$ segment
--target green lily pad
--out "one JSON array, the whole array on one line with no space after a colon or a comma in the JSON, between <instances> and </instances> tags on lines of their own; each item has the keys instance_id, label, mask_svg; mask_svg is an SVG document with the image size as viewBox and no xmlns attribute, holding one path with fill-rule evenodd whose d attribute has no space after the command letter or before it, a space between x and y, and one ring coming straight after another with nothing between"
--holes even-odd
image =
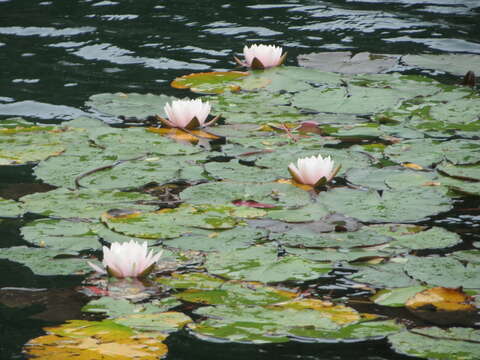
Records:
<instances>
[{"instance_id":1,"label":"green lily pad","mask_svg":"<svg viewBox=\"0 0 480 360\"><path fill-rule=\"evenodd\" d=\"M415 222L440 213L450 210L452 206L450 198L446 197L443 191L433 188L410 188L399 190L383 191L382 195L373 190L365 191L355 190L347 188L335 188L335 189L320 193L317 200L327 205L328 209L348 216L353 217L365 222Z\"/></svg>"},{"instance_id":2,"label":"green lily pad","mask_svg":"<svg viewBox=\"0 0 480 360\"><path fill-rule=\"evenodd\" d=\"M388 339L395 351L401 354L431 359L446 360L476 360L480 351L480 331L472 328L466 328L454 327L447 329L441 329L437 327L428 327L424 328L418 328L402 332L389 336Z\"/></svg>"},{"instance_id":3,"label":"green lily pad","mask_svg":"<svg viewBox=\"0 0 480 360\"><path fill-rule=\"evenodd\" d=\"M399 56L382 54L374 54L367 52L356 53L355 55L348 51L344 52L338 51L336 52L326 52L306 54L298 56L298 62L300 66L316 69L324 71L337 72L347 74L379 73L391 71L399 62Z\"/></svg>"},{"instance_id":4,"label":"green lily pad","mask_svg":"<svg viewBox=\"0 0 480 360\"><path fill-rule=\"evenodd\" d=\"M285 221L283 222L297 223L317 221L326 216L330 214L325 205L317 202L318 203L309 204L305 206L299 208L293 209L286 209L272 210L268 211L267 217L271 219Z\"/></svg>"},{"instance_id":5,"label":"green lily pad","mask_svg":"<svg viewBox=\"0 0 480 360\"><path fill-rule=\"evenodd\" d=\"M50 249L54 249L58 251L65 251L69 253L73 253L86 250L100 249L101 245L97 236L92 231L88 223L62 220L44 219L40 219L27 224L21 228L21 234L26 241L40 247Z\"/></svg>"},{"instance_id":6,"label":"green lily pad","mask_svg":"<svg viewBox=\"0 0 480 360\"><path fill-rule=\"evenodd\" d=\"M205 164L205 170L214 178L220 180L233 180L242 179L242 181L246 181L257 182L264 181L264 182L277 180L283 175L284 171L266 171L262 168L254 166L249 166L241 164L238 160L232 160L226 163L222 162L212 162Z\"/></svg>"},{"instance_id":7,"label":"green lily pad","mask_svg":"<svg viewBox=\"0 0 480 360\"><path fill-rule=\"evenodd\" d=\"M452 177L455 177L463 179L472 180L480 182L480 165L454 165L450 163L444 162L436 166L436 169Z\"/></svg>"},{"instance_id":8,"label":"green lily pad","mask_svg":"<svg viewBox=\"0 0 480 360\"><path fill-rule=\"evenodd\" d=\"M20 263L28 267L31 271L37 275L43 275L47 276L58 275L83 275L92 271L91 267L87 264L87 260L74 257L57 257L60 253L54 249L33 248L22 246L4 248L0 254L0 258Z\"/></svg>"},{"instance_id":9,"label":"green lily pad","mask_svg":"<svg viewBox=\"0 0 480 360\"><path fill-rule=\"evenodd\" d=\"M227 305L231 306L242 305L267 305L289 300L295 297L296 293L285 291L255 283L225 282L213 289L202 290L191 288L175 294L175 297L187 302L215 305Z\"/></svg>"},{"instance_id":10,"label":"green lily pad","mask_svg":"<svg viewBox=\"0 0 480 360\"><path fill-rule=\"evenodd\" d=\"M129 215L116 217L105 213L102 217L103 222L111 229L117 232L127 235L142 238L152 239L161 238L166 239L179 237L184 234L195 233L195 228L203 229L220 230L231 229L241 223L236 216L248 217L253 213L253 217L263 215L255 209L244 209L231 205L216 206L210 205L201 205L193 206L185 204L175 209L165 209L159 212L147 213L133 213Z\"/></svg>"},{"instance_id":11,"label":"green lily pad","mask_svg":"<svg viewBox=\"0 0 480 360\"><path fill-rule=\"evenodd\" d=\"M37 193L25 196L20 199L23 204L24 211L42 215L59 217L64 218L81 218L98 219L102 213L111 209L153 210L156 207L149 205L143 205L138 202L153 200L151 196L132 192L85 190L72 191L60 188L44 193Z\"/></svg>"},{"instance_id":12,"label":"green lily pad","mask_svg":"<svg viewBox=\"0 0 480 360\"><path fill-rule=\"evenodd\" d=\"M19 202L12 200L0 198L0 217L12 218L21 216L24 212Z\"/></svg>"},{"instance_id":13,"label":"green lily pad","mask_svg":"<svg viewBox=\"0 0 480 360\"><path fill-rule=\"evenodd\" d=\"M387 250L390 248L400 248L412 250L435 249L439 249L451 247L460 244L462 241L461 237L455 233L439 227L433 227L429 229L422 228L424 227L401 224L387 224L385 225L375 225L369 226L369 229L381 234L392 237L394 239L388 243L388 248L383 250Z\"/></svg>"},{"instance_id":14,"label":"green lily pad","mask_svg":"<svg viewBox=\"0 0 480 360\"><path fill-rule=\"evenodd\" d=\"M191 318L184 314L179 312L164 312L162 313L150 313L130 314L119 318L115 318L115 323L134 329L144 331L157 331L165 333L174 332L182 328L188 323L193 322Z\"/></svg>"},{"instance_id":15,"label":"green lily pad","mask_svg":"<svg viewBox=\"0 0 480 360\"><path fill-rule=\"evenodd\" d=\"M163 109L166 103L177 99L163 95L143 94L131 93L127 94L123 93L103 93L101 94L92 95L86 103L87 106L108 115L129 117L144 118L158 114L162 116L166 116Z\"/></svg>"},{"instance_id":16,"label":"green lily pad","mask_svg":"<svg viewBox=\"0 0 480 360\"><path fill-rule=\"evenodd\" d=\"M363 186L373 189L379 190L400 189L411 187L420 187L433 181L436 179L436 174L431 172L421 172L404 168L394 167L390 167L378 169L369 167L370 168L355 168L348 171L346 177L349 182L356 185Z\"/></svg>"},{"instance_id":17,"label":"green lily pad","mask_svg":"<svg viewBox=\"0 0 480 360\"><path fill-rule=\"evenodd\" d=\"M213 253L207 255L205 266L208 272L231 279L258 281L266 283L273 282L279 282L288 280L301 281L316 279L327 274L331 269L330 265L317 263L306 260L296 256L289 256L279 257L276 249L272 247L260 246L254 246L249 248L236 250L229 252L217 254Z\"/></svg>"},{"instance_id":18,"label":"green lily pad","mask_svg":"<svg viewBox=\"0 0 480 360\"><path fill-rule=\"evenodd\" d=\"M295 247L300 246L304 248L347 248L363 246L369 246L383 244L389 242L390 238L384 235L379 234L369 229L369 227L362 227L359 231L345 232L341 232L319 233L315 225L311 226L307 224L303 226L295 226L292 230L278 234L272 234L271 238L281 242L284 246Z\"/></svg>"},{"instance_id":19,"label":"green lily pad","mask_svg":"<svg viewBox=\"0 0 480 360\"><path fill-rule=\"evenodd\" d=\"M409 257L404 269L411 277L430 285L455 288L455 287L472 288L480 288L480 278L478 275L480 272L480 265L469 263L465 265L453 258L432 256L428 257Z\"/></svg>"},{"instance_id":20,"label":"green lily pad","mask_svg":"<svg viewBox=\"0 0 480 360\"><path fill-rule=\"evenodd\" d=\"M389 262L384 264L374 265L367 265L360 267L358 272L346 277L357 282L365 283L378 288L402 288L416 286L420 285L419 282L413 279L406 274L404 270L404 263L399 263Z\"/></svg>"},{"instance_id":21,"label":"green lily pad","mask_svg":"<svg viewBox=\"0 0 480 360\"><path fill-rule=\"evenodd\" d=\"M267 231L262 229L255 229L244 226L238 226L234 228L226 230L206 231L204 234L197 231L193 234L174 239L168 241L168 246L184 250L192 250L209 252L210 251L224 252L242 248L246 248L266 238L267 238Z\"/></svg>"},{"instance_id":22,"label":"green lily pad","mask_svg":"<svg viewBox=\"0 0 480 360\"><path fill-rule=\"evenodd\" d=\"M408 299L417 293L428 288L424 286L413 286L411 287L400 288L392 289L386 289L378 291L374 296L370 298L373 302L379 305L385 306L396 307L403 307Z\"/></svg>"},{"instance_id":23,"label":"green lily pad","mask_svg":"<svg viewBox=\"0 0 480 360\"><path fill-rule=\"evenodd\" d=\"M209 183L192 186L181 192L180 196L182 200L188 203L197 204L207 203L214 204L228 204L235 200L254 201L260 203L278 206L301 206L310 203L310 197L307 192L289 184L271 183L262 184L258 183L229 182L221 182Z\"/></svg>"},{"instance_id":24,"label":"green lily pad","mask_svg":"<svg viewBox=\"0 0 480 360\"><path fill-rule=\"evenodd\" d=\"M403 328L392 321L380 322L364 322L360 314L350 308L344 306L325 303L318 300L304 299L265 307L253 306L239 308L226 306L206 307L195 310L198 315L207 316L206 320L194 325L189 325L194 335L204 338L218 338L234 342L271 343L286 342L297 337L313 342L350 341L362 341L374 338L380 338L399 331Z\"/></svg>"},{"instance_id":25,"label":"green lily pad","mask_svg":"<svg viewBox=\"0 0 480 360\"><path fill-rule=\"evenodd\" d=\"M463 76L469 71L473 71L477 74L480 73L480 61L478 55L466 54L439 54L433 55L429 54L413 55L409 54L402 57L402 61L408 66L411 66L423 69L427 69L443 71L449 73Z\"/></svg>"},{"instance_id":26,"label":"green lily pad","mask_svg":"<svg viewBox=\"0 0 480 360\"><path fill-rule=\"evenodd\" d=\"M56 156L60 154L65 150L67 139L74 130L66 128L62 128L54 126L36 126L32 124L24 124L13 127L7 124L7 127L0 126L0 165L15 165L41 161L52 156Z\"/></svg>"},{"instance_id":27,"label":"green lily pad","mask_svg":"<svg viewBox=\"0 0 480 360\"><path fill-rule=\"evenodd\" d=\"M162 313L181 304L180 302L173 297L163 298L159 300L155 300L151 303L147 303L135 304L126 299L116 298L105 296L98 299L92 300L85 305L82 309L83 312L104 314L110 318L124 317L133 314L149 314Z\"/></svg>"},{"instance_id":28,"label":"green lily pad","mask_svg":"<svg viewBox=\"0 0 480 360\"><path fill-rule=\"evenodd\" d=\"M390 75L362 75L356 76L351 79L344 79L341 83L334 87L320 88L309 90L296 94L293 98L293 105L297 107L322 112L327 112L353 114L373 114L393 107L398 104L401 100L420 95L429 95L439 91L434 81L424 78L409 77L396 74Z\"/></svg>"}]
</instances>

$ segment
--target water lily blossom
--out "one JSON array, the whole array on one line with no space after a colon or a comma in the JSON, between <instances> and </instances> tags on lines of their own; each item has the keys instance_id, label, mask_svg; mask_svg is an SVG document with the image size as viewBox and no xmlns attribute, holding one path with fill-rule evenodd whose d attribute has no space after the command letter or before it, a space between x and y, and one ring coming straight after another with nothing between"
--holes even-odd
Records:
<instances>
[{"instance_id":1,"label":"water lily blossom","mask_svg":"<svg viewBox=\"0 0 480 360\"><path fill-rule=\"evenodd\" d=\"M162 251L154 255L153 251L148 251L147 242L140 244L133 240L130 241L123 243L113 242L109 248L105 246L103 248L103 264L105 269L89 262L89 265L96 271L102 274L108 274L117 278L134 277L142 277L146 275L151 271L162 254Z\"/></svg>"},{"instance_id":2,"label":"water lily blossom","mask_svg":"<svg viewBox=\"0 0 480 360\"><path fill-rule=\"evenodd\" d=\"M255 69L264 69L281 65L286 59L287 53L282 54L282 48L277 46L269 45L260 45L254 44L249 47L245 46L243 50L244 54L245 61L243 62L234 56L234 60L242 66L246 66Z\"/></svg>"},{"instance_id":3,"label":"water lily blossom","mask_svg":"<svg viewBox=\"0 0 480 360\"><path fill-rule=\"evenodd\" d=\"M289 164L288 169L294 180L298 183L314 186L319 186L333 179L340 169L340 166L334 169L334 162L330 156L322 158L319 154L317 157L313 156L311 157L301 158L297 160L297 164L291 163Z\"/></svg>"},{"instance_id":4,"label":"water lily blossom","mask_svg":"<svg viewBox=\"0 0 480 360\"><path fill-rule=\"evenodd\" d=\"M157 114L156 118L168 127L172 128L189 129L187 130L208 126L218 121L219 115L209 122L205 122L210 112L211 108L209 102L203 102L199 99L192 100L188 99L182 100L175 100L170 103L168 103L164 106L164 110L167 115L168 119L163 118Z\"/></svg>"}]
</instances>

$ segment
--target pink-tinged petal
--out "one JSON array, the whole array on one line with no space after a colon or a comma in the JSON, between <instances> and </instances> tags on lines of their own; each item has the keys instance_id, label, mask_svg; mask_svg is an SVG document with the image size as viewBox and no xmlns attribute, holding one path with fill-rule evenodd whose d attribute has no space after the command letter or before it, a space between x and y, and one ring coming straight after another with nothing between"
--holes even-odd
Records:
<instances>
[{"instance_id":1,"label":"pink-tinged petal","mask_svg":"<svg viewBox=\"0 0 480 360\"><path fill-rule=\"evenodd\" d=\"M260 45L254 44L249 47L245 46L244 51L245 62L247 66L252 67L252 63L254 63L254 58L262 64L263 68L267 68L277 66L282 63L282 48L271 45Z\"/></svg>"},{"instance_id":2,"label":"pink-tinged petal","mask_svg":"<svg viewBox=\"0 0 480 360\"><path fill-rule=\"evenodd\" d=\"M94 270L99 273L101 274L105 274L107 273L106 270L98 266L97 265L90 262L88 262L88 265L94 269L92 270Z\"/></svg>"},{"instance_id":3,"label":"pink-tinged petal","mask_svg":"<svg viewBox=\"0 0 480 360\"><path fill-rule=\"evenodd\" d=\"M162 252L154 255L153 251L148 251L148 246L146 242L140 244L132 240L124 243L112 243L111 248L103 247L104 255L103 263L109 275L121 278L128 277L135 277L142 276L147 272L146 269L152 269L154 264L158 261L162 253Z\"/></svg>"},{"instance_id":4,"label":"pink-tinged petal","mask_svg":"<svg viewBox=\"0 0 480 360\"><path fill-rule=\"evenodd\" d=\"M330 156L324 158L320 155L316 156L318 157L313 156L311 157L301 158L297 160L297 165L291 163L289 166L289 170L292 175L296 181L305 184L314 186L318 181L324 178L329 181L334 177L335 173L334 167L334 163Z\"/></svg>"},{"instance_id":5,"label":"pink-tinged petal","mask_svg":"<svg viewBox=\"0 0 480 360\"><path fill-rule=\"evenodd\" d=\"M168 103L164 106L164 110L167 115L169 122L175 127L183 129L190 125L193 119L196 117L200 126L204 126L205 121L210 113L211 107L209 103L203 103L200 99L192 100L175 100L171 102L173 103Z\"/></svg>"}]
</instances>

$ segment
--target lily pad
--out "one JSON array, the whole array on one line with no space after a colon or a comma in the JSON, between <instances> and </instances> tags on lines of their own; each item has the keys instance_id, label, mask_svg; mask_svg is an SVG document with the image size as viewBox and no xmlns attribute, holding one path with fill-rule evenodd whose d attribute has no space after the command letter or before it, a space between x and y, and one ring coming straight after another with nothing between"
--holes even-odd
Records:
<instances>
[{"instance_id":1,"label":"lily pad","mask_svg":"<svg viewBox=\"0 0 480 360\"><path fill-rule=\"evenodd\" d=\"M250 74L247 72L229 71L227 72L219 72L195 73L179 77L172 81L171 86L178 89L190 89L192 92L204 94L213 94L222 93L227 90L234 91L240 91L239 81Z\"/></svg>"},{"instance_id":2,"label":"lily pad","mask_svg":"<svg viewBox=\"0 0 480 360\"><path fill-rule=\"evenodd\" d=\"M32 357L65 359L73 356L78 359L129 360L133 358L141 360L153 360L166 354L168 350L167 346L162 342L168 336L158 333L145 333L137 332L128 327L120 325L110 320L104 320L100 322L79 320L73 320L65 324L55 327L46 328L47 334L31 340L25 345L25 352Z\"/></svg>"},{"instance_id":3,"label":"lily pad","mask_svg":"<svg viewBox=\"0 0 480 360\"><path fill-rule=\"evenodd\" d=\"M476 264L463 264L459 261L453 258L441 257L434 257L410 257L405 266L405 271L412 277L429 285L447 287L480 288L480 278L478 275L480 271L480 265Z\"/></svg>"},{"instance_id":4,"label":"lily pad","mask_svg":"<svg viewBox=\"0 0 480 360\"><path fill-rule=\"evenodd\" d=\"M139 313L143 314L162 313L181 304L180 302L173 297L163 298L159 300L154 300L153 303L137 304L133 303L126 299L116 298L105 296L98 299L92 300L82 308L82 311L92 313L98 313L106 315L110 318L124 317L132 314Z\"/></svg>"},{"instance_id":5,"label":"lily pad","mask_svg":"<svg viewBox=\"0 0 480 360\"><path fill-rule=\"evenodd\" d=\"M307 192L291 185L276 183L254 183L232 182L223 182L207 183L189 187L180 194L181 199L186 202L194 204L210 203L211 204L227 204L237 200L251 201L278 206L299 206L308 204L310 201L310 197Z\"/></svg>"},{"instance_id":6,"label":"lily pad","mask_svg":"<svg viewBox=\"0 0 480 360\"><path fill-rule=\"evenodd\" d=\"M265 307L254 306L239 308L226 306L204 307L195 311L198 315L207 316L207 319L198 324L190 325L194 334L202 338L218 338L234 342L271 343L286 342L297 337L303 340L322 342L340 341L362 341L374 338L380 338L399 331L403 327L396 325L392 321L382 322L363 322L362 315L352 309L342 305L335 305L317 300L306 299L287 302Z\"/></svg>"},{"instance_id":7,"label":"lily pad","mask_svg":"<svg viewBox=\"0 0 480 360\"><path fill-rule=\"evenodd\" d=\"M480 351L480 331L476 329L455 327L444 329L436 327L428 327L424 328L417 328L395 334L388 337L389 341L396 352L407 355L431 359L446 360L476 360Z\"/></svg>"},{"instance_id":8,"label":"lily pad","mask_svg":"<svg viewBox=\"0 0 480 360\"><path fill-rule=\"evenodd\" d=\"M297 59L300 66L316 69L324 71L344 73L345 74L354 74L377 73L392 71L394 67L398 66L400 57L398 56L382 54L374 54L367 52L362 52L354 54L348 51L346 52L328 52L307 54L298 56Z\"/></svg>"},{"instance_id":9,"label":"lily pad","mask_svg":"<svg viewBox=\"0 0 480 360\"><path fill-rule=\"evenodd\" d=\"M413 286L411 287L400 288L390 289L386 289L378 291L371 299L378 305L396 307L403 307L409 298L418 293L428 288L424 286Z\"/></svg>"},{"instance_id":10,"label":"lily pad","mask_svg":"<svg viewBox=\"0 0 480 360\"><path fill-rule=\"evenodd\" d=\"M210 251L223 252L242 248L246 248L266 238L267 238L267 231L262 229L255 229L244 226L238 226L232 229L209 231L205 233L198 233L197 231L193 234L174 239L168 241L168 245L172 247L185 250Z\"/></svg>"},{"instance_id":11,"label":"lily pad","mask_svg":"<svg viewBox=\"0 0 480 360\"><path fill-rule=\"evenodd\" d=\"M7 125L8 127L0 127L0 165L15 165L36 162L40 161L52 156L56 156L62 153L66 147L66 141L69 136L68 132L74 132L74 130L55 126L37 126L32 124L13 127Z\"/></svg>"},{"instance_id":12,"label":"lily pad","mask_svg":"<svg viewBox=\"0 0 480 360\"><path fill-rule=\"evenodd\" d=\"M184 301L195 303L214 305L227 305L231 306L242 305L267 305L289 300L297 296L299 294L266 286L258 283L248 282L224 282L214 288L204 290L198 289L199 284L174 295Z\"/></svg>"},{"instance_id":13,"label":"lily pad","mask_svg":"<svg viewBox=\"0 0 480 360\"><path fill-rule=\"evenodd\" d=\"M346 188L337 188L319 194L319 201L326 204L329 210L341 213L345 215L359 219L360 221L377 223L386 222L415 222L420 221L428 217L450 210L452 206L451 201L441 190L434 188L410 188L399 190L384 191L381 195L376 191L372 190L366 191L355 190Z\"/></svg>"},{"instance_id":14,"label":"lily pad","mask_svg":"<svg viewBox=\"0 0 480 360\"><path fill-rule=\"evenodd\" d=\"M0 217L12 218L21 216L24 212L19 202L12 200L0 198Z\"/></svg>"},{"instance_id":15,"label":"lily pad","mask_svg":"<svg viewBox=\"0 0 480 360\"><path fill-rule=\"evenodd\" d=\"M258 281L266 283L273 282L279 282L288 280L301 281L316 279L326 275L331 269L331 265L312 262L293 255L289 256L279 257L276 249L272 247L260 246L254 246L249 248L236 250L229 252L217 254L213 253L207 255L205 266L208 272L231 279Z\"/></svg>"},{"instance_id":16,"label":"lily pad","mask_svg":"<svg viewBox=\"0 0 480 360\"><path fill-rule=\"evenodd\" d=\"M131 328L142 331L152 331L166 333L170 333L180 329L193 320L183 313L170 311L172 312L154 313L149 313L131 314L114 319L115 323Z\"/></svg>"},{"instance_id":17,"label":"lily pad","mask_svg":"<svg viewBox=\"0 0 480 360\"><path fill-rule=\"evenodd\" d=\"M101 94L92 95L86 103L87 106L105 114L111 115L116 117L120 116L131 117L135 117L141 119L158 114L164 116L165 116L163 108L167 102L170 102L176 98L163 95L129 93L105 93Z\"/></svg>"},{"instance_id":18,"label":"lily pad","mask_svg":"<svg viewBox=\"0 0 480 360\"><path fill-rule=\"evenodd\" d=\"M368 284L378 288L386 288L390 289L395 288L403 288L415 286L419 286L420 283L408 276L404 270L404 263L399 263L389 262L384 264L374 265L368 265L360 267L358 272L346 277L357 282Z\"/></svg>"},{"instance_id":19,"label":"lily pad","mask_svg":"<svg viewBox=\"0 0 480 360\"><path fill-rule=\"evenodd\" d=\"M461 76L465 75L468 71L472 71L477 74L480 73L480 60L478 55L468 54L438 54L434 55L428 54L423 54L419 55L407 55L402 57L402 60L406 65L418 68L425 69L437 70Z\"/></svg>"},{"instance_id":20,"label":"lily pad","mask_svg":"<svg viewBox=\"0 0 480 360\"><path fill-rule=\"evenodd\" d=\"M1 258L20 263L28 267L31 271L37 275L43 275L47 276L52 275L83 275L91 271L91 267L87 264L87 260L76 257L74 257L72 253L70 257L63 256L58 258L59 252L55 249L34 248L23 246L4 248L0 254L0 258ZM63 255L66 255L64 251L59 253Z\"/></svg>"},{"instance_id":21,"label":"lily pad","mask_svg":"<svg viewBox=\"0 0 480 360\"><path fill-rule=\"evenodd\" d=\"M184 234L195 233L196 228L202 229L219 230L231 229L242 223L236 217L249 217L251 213L253 217L262 216L263 212L259 212L255 209L242 209L233 205L214 206L212 205L198 205L194 206L185 204L175 209L164 209L160 211L149 213L134 212L130 214L117 216L106 213L102 215L102 221L111 229L120 233L141 238L153 239L160 238L166 239L179 237Z\"/></svg>"},{"instance_id":22,"label":"lily pad","mask_svg":"<svg viewBox=\"0 0 480 360\"><path fill-rule=\"evenodd\" d=\"M81 218L98 219L102 213L111 209L154 210L155 206L141 204L140 202L152 200L151 196L132 192L85 190L72 191L62 188L43 193L37 193L25 196L20 199L23 204L23 209L27 212L48 216L53 216L63 218Z\"/></svg>"},{"instance_id":23,"label":"lily pad","mask_svg":"<svg viewBox=\"0 0 480 360\"><path fill-rule=\"evenodd\" d=\"M27 224L21 228L21 234L26 241L40 247L48 249L54 249L58 251L65 251L68 253L73 253L86 250L97 250L102 247L97 236L92 231L89 224L84 222L48 219L40 219Z\"/></svg>"}]
</instances>

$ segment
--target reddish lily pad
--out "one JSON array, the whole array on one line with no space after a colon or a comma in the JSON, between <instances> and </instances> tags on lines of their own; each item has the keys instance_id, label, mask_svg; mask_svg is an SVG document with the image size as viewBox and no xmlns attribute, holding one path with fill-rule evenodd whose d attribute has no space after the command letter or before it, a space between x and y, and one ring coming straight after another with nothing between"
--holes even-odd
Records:
<instances>
[{"instance_id":1,"label":"reddish lily pad","mask_svg":"<svg viewBox=\"0 0 480 360\"><path fill-rule=\"evenodd\" d=\"M192 92L206 94L217 94L222 93L227 90L234 91L241 90L237 82L249 74L248 72L230 71L228 72L219 72L197 73L181 76L172 81L171 86L178 89L190 89Z\"/></svg>"}]
</instances>

